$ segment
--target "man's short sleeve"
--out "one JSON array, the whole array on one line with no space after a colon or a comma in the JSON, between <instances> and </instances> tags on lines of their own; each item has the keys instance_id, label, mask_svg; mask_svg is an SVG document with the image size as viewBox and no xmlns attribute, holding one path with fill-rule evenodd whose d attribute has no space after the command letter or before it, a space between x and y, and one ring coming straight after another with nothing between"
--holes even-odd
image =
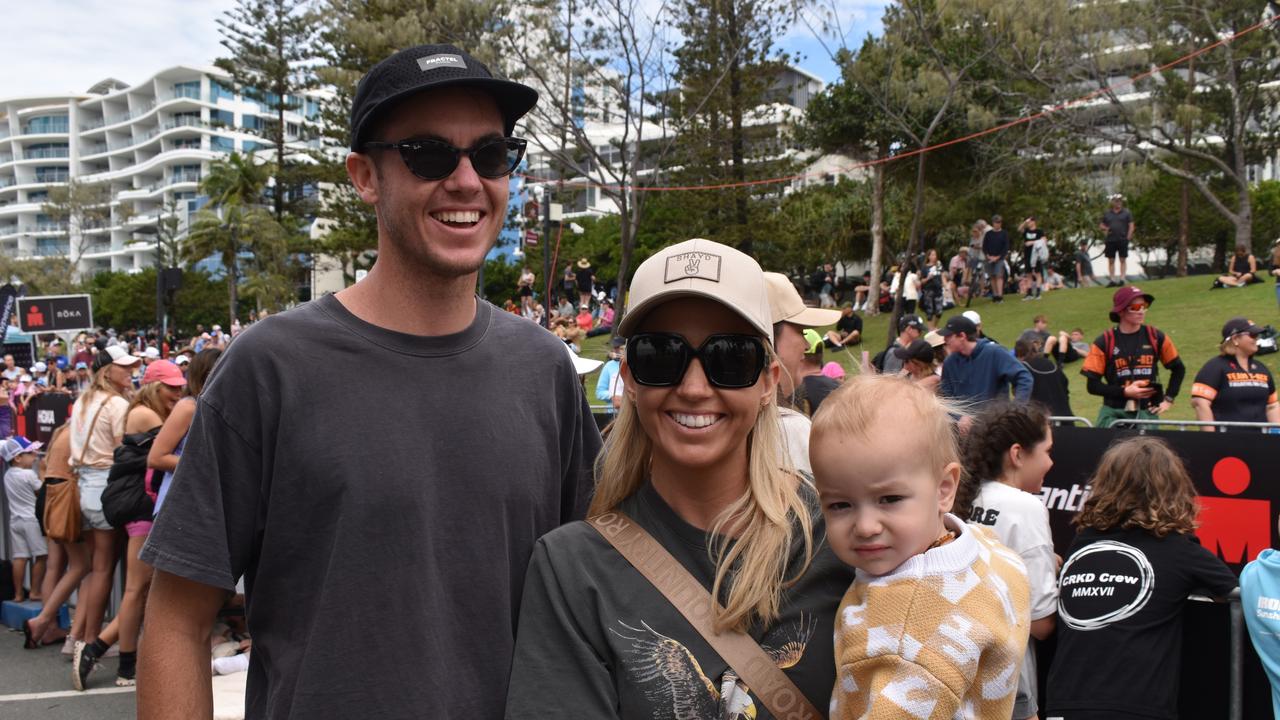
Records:
<instances>
[{"instance_id":1,"label":"man's short sleeve","mask_svg":"<svg viewBox=\"0 0 1280 720\"><path fill-rule=\"evenodd\" d=\"M253 561L254 539L257 533L262 466L261 449L246 440L206 398L202 397L185 442L182 458L160 514L140 555L141 559L159 569L204 584L231 590Z\"/></svg>"},{"instance_id":2,"label":"man's short sleeve","mask_svg":"<svg viewBox=\"0 0 1280 720\"><path fill-rule=\"evenodd\" d=\"M1091 373L1101 377L1106 375L1106 371L1107 359L1104 347L1102 345L1102 338L1098 337L1090 346L1088 355L1085 358L1081 371L1082 373Z\"/></svg>"},{"instance_id":3,"label":"man's short sleeve","mask_svg":"<svg viewBox=\"0 0 1280 720\"><path fill-rule=\"evenodd\" d=\"M1160 358L1161 364L1165 365L1166 367L1178 359L1179 354L1171 338L1166 334L1161 331L1161 341Z\"/></svg>"}]
</instances>

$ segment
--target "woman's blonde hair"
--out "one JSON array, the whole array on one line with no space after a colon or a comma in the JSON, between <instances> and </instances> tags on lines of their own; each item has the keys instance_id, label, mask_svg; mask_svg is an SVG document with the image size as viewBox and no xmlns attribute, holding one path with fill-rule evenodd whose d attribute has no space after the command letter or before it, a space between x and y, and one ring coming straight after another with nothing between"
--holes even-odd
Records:
<instances>
[{"instance_id":1,"label":"woman's blonde hair","mask_svg":"<svg viewBox=\"0 0 1280 720\"><path fill-rule=\"evenodd\" d=\"M142 406L151 410L157 414L162 421L166 420L172 408L162 396L162 383L157 381L145 384L139 390L135 392L126 412L126 417L137 407Z\"/></svg>"},{"instance_id":2,"label":"woman's blonde hair","mask_svg":"<svg viewBox=\"0 0 1280 720\"><path fill-rule=\"evenodd\" d=\"M903 444L913 446L899 448L904 456L929 460L930 471L941 472L948 464L960 462L960 453L953 418L968 414L964 408L941 398L920 384L902 376L865 373L849 379L825 399L814 417L810 438L811 449L833 435L867 441L878 431L910 428L912 432L903 434Z\"/></svg>"},{"instance_id":3,"label":"woman's blonde hair","mask_svg":"<svg viewBox=\"0 0 1280 720\"><path fill-rule=\"evenodd\" d=\"M1189 534L1195 531L1198 511L1195 489L1182 461L1164 440L1146 435L1117 441L1104 454L1092 479L1091 493L1073 522L1079 527L1100 530L1141 528L1160 538L1172 533Z\"/></svg>"},{"instance_id":4,"label":"woman's blonde hair","mask_svg":"<svg viewBox=\"0 0 1280 720\"><path fill-rule=\"evenodd\" d=\"M81 397L83 401L83 407L88 407L98 392L104 392L109 394L127 398L126 394L119 389L108 377L114 363L108 362L93 373L90 386L85 390Z\"/></svg>"},{"instance_id":5,"label":"woman's blonde hair","mask_svg":"<svg viewBox=\"0 0 1280 720\"><path fill-rule=\"evenodd\" d=\"M748 458L748 489L721 513L708 531L708 549L716 568L712 596L720 600L728 587L726 603L716 613L714 624L718 632L728 628L744 631L755 623L767 625L779 617L782 590L806 571L813 556L812 521L786 451L776 403L770 401L761 408L745 441ZM633 400L626 396L596 464L596 489L588 514L593 517L613 510L625 499L635 493L647 480L653 444L640 422ZM798 531L804 544L803 561L791 579L786 577L789 555ZM729 525L734 530L736 542L716 541ZM770 362L776 362L770 347Z\"/></svg>"}]
</instances>

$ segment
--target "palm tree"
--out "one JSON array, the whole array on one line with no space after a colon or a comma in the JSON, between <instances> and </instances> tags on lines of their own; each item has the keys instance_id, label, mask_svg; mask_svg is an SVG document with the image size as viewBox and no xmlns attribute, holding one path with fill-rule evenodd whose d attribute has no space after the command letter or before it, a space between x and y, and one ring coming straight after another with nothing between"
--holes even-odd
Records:
<instances>
[{"instance_id":1,"label":"palm tree","mask_svg":"<svg viewBox=\"0 0 1280 720\"><path fill-rule=\"evenodd\" d=\"M254 153L244 154L233 152L224 159L211 163L210 170L200 183L201 191L210 198L210 205L221 206L229 204L258 205L263 204L265 199L264 194L270 180L274 173L274 165L268 162L259 163Z\"/></svg>"},{"instance_id":2,"label":"palm tree","mask_svg":"<svg viewBox=\"0 0 1280 720\"><path fill-rule=\"evenodd\" d=\"M252 154L233 153L224 159L211 164L209 172L201 182L201 191L211 199L209 205L197 213L182 249L182 256L190 263L212 256L219 257L227 273L229 301L228 326L236 319L238 305L238 287L243 275L240 264L240 254L247 251L264 260L281 258L287 254L280 249L287 246L287 232L264 207L264 193L273 170L271 163L258 163ZM263 292L263 286L272 287L274 283L263 280L255 284L255 294ZM260 271L254 275L271 274L272 268L259 262Z\"/></svg>"}]
</instances>

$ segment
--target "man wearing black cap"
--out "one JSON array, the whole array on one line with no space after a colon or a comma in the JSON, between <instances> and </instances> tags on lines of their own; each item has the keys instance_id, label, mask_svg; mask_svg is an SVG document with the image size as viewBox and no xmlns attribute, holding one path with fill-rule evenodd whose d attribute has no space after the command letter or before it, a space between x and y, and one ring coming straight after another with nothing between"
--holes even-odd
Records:
<instances>
[{"instance_id":1,"label":"man wearing black cap","mask_svg":"<svg viewBox=\"0 0 1280 720\"><path fill-rule=\"evenodd\" d=\"M1103 397L1103 403L1096 423L1097 427L1109 427L1116 419L1153 419L1171 407L1178 393L1186 371L1172 340L1157 328L1144 324L1147 311L1155 298L1134 285L1120 287L1113 295L1113 305L1109 317L1116 325L1095 339L1083 364L1081 372L1087 379L1087 392ZM1168 388L1159 385L1157 363L1164 365L1170 372Z\"/></svg>"},{"instance_id":2,"label":"man wearing black cap","mask_svg":"<svg viewBox=\"0 0 1280 720\"><path fill-rule=\"evenodd\" d=\"M156 569L142 651L139 718L208 718L211 713L208 638L215 612L243 577L249 628L254 637L245 704L246 718L501 718L525 567L537 537L585 513L599 438L569 353L554 335L476 298L477 273L506 218L509 176L521 160L525 141L511 137L516 121L537 102L533 89L492 77L487 68L456 47L435 44L402 51L377 65L361 80L353 100L348 174L359 196L377 211L378 262L361 283L248 327L225 354L203 394L168 498L141 556ZM358 393L333 402L353 377L363 377Z\"/></svg>"},{"instance_id":3,"label":"man wearing black cap","mask_svg":"<svg viewBox=\"0 0 1280 720\"><path fill-rule=\"evenodd\" d=\"M891 346L877 354L871 361L872 365L880 372L886 374L897 374L903 369L903 359L893 351L899 348L905 348L923 335L925 326L923 319L916 315L908 314L900 317L898 323L899 335Z\"/></svg>"},{"instance_id":4,"label":"man wearing black cap","mask_svg":"<svg viewBox=\"0 0 1280 720\"><path fill-rule=\"evenodd\" d=\"M1258 349L1258 338L1264 329L1245 317L1236 317L1229 320L1222 328L1221 354L1209 360L1196 375L1192 387L1192 404L1200 421L1264 422L1280 423L1280 402L1277 398L1275 382L1268 368L1254 359ZM1206 427L1210 432L1216 428Z\"/></svg>"},{"instance_id":5,"label":"man wearing black cap","mask_svg":"<svg viewBox=\"0 0 1280 720\"><path fill-rule=\"evenodd\" d=\"M1030 372L1004 348L988 340L978 338L978 329L972 320L961 315L950 317L945 326L937 332L944 337L948 354L943 364L940 392L942 396L980 405L999 399L1008 400L1011 388L1015 400L1023 402L1030 400L1034 380Z\"/></svg>"}]
</instances>

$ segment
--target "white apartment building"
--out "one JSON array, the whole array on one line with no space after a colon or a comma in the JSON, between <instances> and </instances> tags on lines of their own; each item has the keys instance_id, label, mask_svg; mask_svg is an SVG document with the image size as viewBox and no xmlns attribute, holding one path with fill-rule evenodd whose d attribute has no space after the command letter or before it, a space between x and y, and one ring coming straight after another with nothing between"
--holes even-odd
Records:
<instances>
[{"instance_id":1,"label":"white apartment building","mask_svg":"<svg viewBox=\"0 0 1280 720\"><path fill-rule=\"evenodd\" d=\"M77 95L56 94L0 99L0 253L15 258L69 256L83 275L104 271L136 271L157 263L155 229L165 207L175 207L183 228L190 213L204 204L198 187L211 162L234 151L270 150L272 144L252 133L275 113L236 93L227 75L215 67L175 66L132 86L110 78ZM79 227L74 223L53 221L43 210L51 189L73 181L108 184L110 193L110 220L95 227ZM300 98L286 117L286 136L302 145L304 124L319 113L319 95Z\"/></svg>"},{"instance_id":2,"label":"white apartment building","mask_svg":"<svg viewBox=\"0 0 1280 720\"><path fill-rule=\"evenodd\" d=\"M811 98L823 90L824 82L815 75L796 66L785 66L775 74L765 94L765 103L752 109L745 120L747 125L755 130L756 138L765 137L778 156L795 156L807 162L817 157L816 153L798 151L791 139L791 130L802 118ZM632 144L640 121L634 120L631 128L627 128L617 117L593 117L611 104L600 100L610 92L602 88L585 88L579 86L573 89L574 105L591 108L570 119L580 129L605 162L617 162L621 157L620 143L625 135ZM532 136L528 151L526 171L531 177L526 187L532 188L542 184L538 178L555 178L553 158L542 148L555 147L559 135L558 128L539 129L527 119L521 127ZM580 190L563 210L566 218L618 214L618 207L608 196L592 186L592 181L601 179L602 175L596 172L597 178L566 177L566 186L580 186ZM645 144L659 145L666 141L663 127L649 120L642 122ZM640 167L636 175L646 176L651 168Z\"/></svg>"}]
</instances>

